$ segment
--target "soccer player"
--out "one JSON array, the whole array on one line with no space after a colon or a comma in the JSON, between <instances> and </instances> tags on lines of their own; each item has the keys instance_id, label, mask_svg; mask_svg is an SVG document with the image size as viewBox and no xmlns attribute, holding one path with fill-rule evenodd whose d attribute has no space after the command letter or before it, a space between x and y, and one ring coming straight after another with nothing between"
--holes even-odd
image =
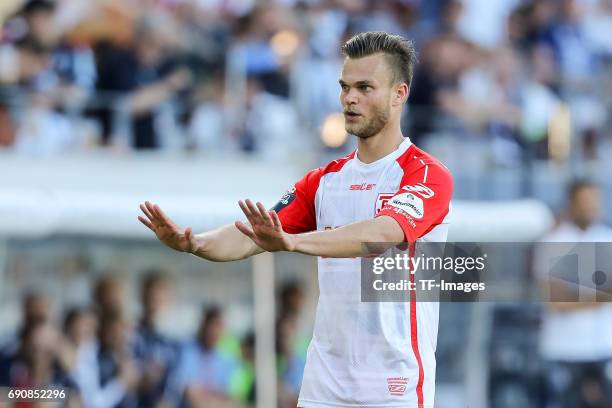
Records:
<instances>
[{"instance_id":1,"label":"soccer player","mask_svg":"<svg viewBox=\"0 0 612 408\"><path fill-rule=\"evenodd\" d=\"M364 255L363 242L387 242L446 241L453 179L447 168L402 135L400 125L401 114L408 97L415 61L415 51L411 43L401 37L379 32L366 32L352 37L341 47L345 58L340 81L340 100L344 111L346 131L359 139L356 152L309 172L288 191L272 210L248 199L238 203L247 219L196 236L190 228L180 228L155 204L147 202L140 207L145 216L138 217L165 245L213 261L239 260L266 251L288 251L318 256L320 294L313 336L310 345L298 405L303 408L374 407L433 408L435 377L435 352L438 322L438 304L434 302L417 302L413 291L405 303L366 303L360 301L360 256Z\"/></svg>"}]
</instances>

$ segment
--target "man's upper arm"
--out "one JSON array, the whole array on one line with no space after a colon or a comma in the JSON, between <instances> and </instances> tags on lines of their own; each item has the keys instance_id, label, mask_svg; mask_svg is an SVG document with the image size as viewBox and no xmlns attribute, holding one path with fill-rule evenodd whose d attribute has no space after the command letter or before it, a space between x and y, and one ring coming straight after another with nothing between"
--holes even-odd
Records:
<instances>
[{"instance_id":1,"label":"man's upper arm","mask_svg":"<svg viewBox=\"0 0 612 408\"><path fill-rule=\"evenodd\" d=\"M315 196L317 191L322 173L322 169L315 169L308 173L282 196L277 204L272 208L277 212L284 231L290 234L297 234L316 230Z\"/></svg>"},{"instance_id":2,"label":"man's upper arm","mask_svg":"<svg viewBox=\"0 0 612 408\"><path fill-rule=\"evenodd\" d=\"M445 167L438 163L429 163L416 171L405 174L400 184L400 188L375 217L387 216L393 218L400 226L404 233L404 240L408 242L414 242L419 238L425 235L437 225L442 223L448 213L453 190L453 183L451 174Z\"/></svg>"}]
</instances>

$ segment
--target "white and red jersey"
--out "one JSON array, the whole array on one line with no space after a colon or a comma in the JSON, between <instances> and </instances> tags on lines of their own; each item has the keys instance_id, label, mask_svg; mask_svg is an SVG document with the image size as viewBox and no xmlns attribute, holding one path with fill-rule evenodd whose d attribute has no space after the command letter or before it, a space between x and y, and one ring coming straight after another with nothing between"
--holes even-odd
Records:
<instances>
[{"instance_id":1,"label":"white and red jersey","mask_svg":"<svg viewBox=\"0 0 612 408\"><path fill-rule=\"evenodd\" d=\"M370 407L433 408L435 380L435 353L438 325L438 302L415 302L414 294L407 302L397 303L381 302L371 303L361 302L360 259L318 258L318 276L320 292L313 335L309 348L298 406L306 408ZM355 152L310 172L282 197L276 207L284 229L289 234L334 228L380 216L390 216L399 223L408 242L427 241L446 242L453 179L447 168L406 139L394 152L372 163L362 163Z\"/></svg>"}]
</instances>

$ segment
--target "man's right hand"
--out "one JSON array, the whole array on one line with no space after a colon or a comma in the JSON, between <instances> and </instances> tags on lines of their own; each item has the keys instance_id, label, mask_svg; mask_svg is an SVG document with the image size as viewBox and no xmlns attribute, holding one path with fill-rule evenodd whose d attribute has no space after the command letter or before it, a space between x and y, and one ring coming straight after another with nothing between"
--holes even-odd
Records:
<instances>
[{"instance_id":1,"label":"man's right hand","mask_svg":"<svg viewBox=\"0 0 612 408\"><path fill-rule=\"evenodd\" d=\"M169 247L178 251L193 253L197 246L191 227L183 229L176 225L161 209L158 205L146 201L144 204L140 204L140 208L146 217L140 216L138 218L143 224L153 231L159 240Z\"/></svg>"}]
</instances>

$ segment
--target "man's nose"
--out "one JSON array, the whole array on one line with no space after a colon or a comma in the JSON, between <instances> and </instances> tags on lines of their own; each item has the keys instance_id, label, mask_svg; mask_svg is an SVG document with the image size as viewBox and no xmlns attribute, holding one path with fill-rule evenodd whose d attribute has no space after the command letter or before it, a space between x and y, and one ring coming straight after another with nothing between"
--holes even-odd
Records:
<instances>
[{"instance_id":1,"label":"man's nose","mask_svg":"<svg viewBox=\"0 0 612 408\"><path fill-rule=\"evenodd\" d=\"M350 89L345 93L344 98L344 103L347 105L353 105L358 103L358 97L357 93L354 89Z\"/></svg>"}]
</instances>

